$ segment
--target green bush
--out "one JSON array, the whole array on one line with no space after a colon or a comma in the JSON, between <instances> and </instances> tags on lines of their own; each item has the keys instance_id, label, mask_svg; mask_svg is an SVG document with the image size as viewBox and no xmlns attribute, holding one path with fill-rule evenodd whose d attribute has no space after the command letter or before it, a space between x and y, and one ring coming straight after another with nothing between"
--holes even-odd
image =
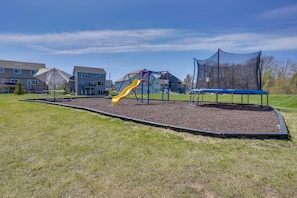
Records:
<instances>
[{"instance_id":1,"label":"green bush","mask_svg":"<svg viewBox=\"0 0 297 198\"><path fill-rule=\"evenodd\" d=\"M116 95L116 92L112 90L109 90L109 95L114 96Z\"/></svg>"}]
</instances>

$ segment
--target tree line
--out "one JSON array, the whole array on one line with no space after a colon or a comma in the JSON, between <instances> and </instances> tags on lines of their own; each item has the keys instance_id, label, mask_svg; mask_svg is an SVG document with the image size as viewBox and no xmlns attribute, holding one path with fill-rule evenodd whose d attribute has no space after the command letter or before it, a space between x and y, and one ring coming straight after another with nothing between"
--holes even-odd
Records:
<instances>
[{"instance_id":1,"label":"tree line","mask_svg":"<svg viewBox=\"0 0 297 198\"><path fill-rule=\"evenodd\" d=\"M260 69L262 78L262 90L266 90L270 92L268 93L275 94L296 94L297 92L297 62L289 59L283 60L277 60L275 57L271 56L263 56L261 59Z\"/></svg>"},{"instance_id":2,"label":"tree line","mask_svg":"<svg viewBox=\"0 0 297 198\"><path fill-rule=\"evenodd\" d=\"M297 62L289 59L283 60L279 60L272 56L262 56L259 69L261 77L261 86L262 90L269 91L270 94L297 94ZM189 74L188 73L184 81L185 86L190 89L192 86L193 81L193 76Z\"/></svg>"}]
</instances>

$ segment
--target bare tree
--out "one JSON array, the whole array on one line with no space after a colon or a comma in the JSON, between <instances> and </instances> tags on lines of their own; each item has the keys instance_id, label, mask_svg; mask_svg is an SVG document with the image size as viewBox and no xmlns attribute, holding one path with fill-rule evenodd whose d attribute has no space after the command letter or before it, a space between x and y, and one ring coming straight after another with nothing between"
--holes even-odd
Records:
<instances>
[{"instance_id":1,"label":"bare tree","mask_svg":"<svg viewBox=\"0 0 297 198\"><path fill-rule=\"evenodd\" d=\"M293 73L294 74L292 75L297 74L297 63L295 60L294 62L292 61L291 69Z\"/></svg>"},{"instance_id":2,"label":"bare tree","mask_svg":"<svg viewBox=\"0 0 297 198\"><path fill-rule=\"evenodd\" d=\"M186 88L191 88L192 86L192 76L189 74L188 73L185 79L184 80L185 85L186 83Z\"/></svg>"},{"instance_id":3,"label":"bare tree","mask_svg":"<svg viewBox=\"0 0 297 198\"><path fill-rule=\"evenodd\" d=\"M263 76L263 75L269 71L270 69L272 73L272 76L275 72L276 74L277 68L277 62L274 56L263 56L261 57L260 70L262 78Z\"/></svg>"},{"instance_id":4,"label":"bare tree","mask_svg":"<svg viewBox=\"0 0 297 198\"><path fill-rule=\"evenodd\" d=\"M285 59L287 60L282 60L278 61L277 74L278 74L277 78L278 77L288 80L291 79L294 74L293 69L293 62L289 59Z\"/></svg>"}]
</instances>

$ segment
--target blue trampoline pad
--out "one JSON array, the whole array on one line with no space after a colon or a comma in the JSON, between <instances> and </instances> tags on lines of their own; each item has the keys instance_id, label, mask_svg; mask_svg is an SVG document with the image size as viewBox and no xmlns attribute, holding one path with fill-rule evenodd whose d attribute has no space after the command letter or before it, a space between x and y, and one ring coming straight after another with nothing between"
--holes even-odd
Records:
<instances>
[{"instance_id":1,"label":"blue trampoline pad","mask_svg":"<svg viewBox=\"0 0 297 198\"><path fill-rule=\"evenodd\" d=\"M191 89L190 92L191 94L200 93L210 93L227 94L245 94L264 95L268 95L268 91L256 90L248 90L232 89Z\"/></svg>"}]
</instances>

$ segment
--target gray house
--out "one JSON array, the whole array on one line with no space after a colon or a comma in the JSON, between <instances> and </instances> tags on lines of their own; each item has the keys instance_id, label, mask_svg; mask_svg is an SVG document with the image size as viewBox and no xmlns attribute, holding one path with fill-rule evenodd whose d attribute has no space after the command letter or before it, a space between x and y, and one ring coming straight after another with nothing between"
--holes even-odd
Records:
<instances>
[{"instance_id":1,"label":"gray house","mask_svg":"<svg viewBox=\"0 0 297 198\"><path fill-rule=\"evenodd\" d=\"M71 80L69 85L70 91L75 93L78 95L104 95L106 91L106 84L105 86L106 78L106 73L104 69L100 68L89 67L81 66L74 66L73 75L73 79Z\"/></svg>"},{"instance_id":2,"label":"gray house","mask_svg":"<svg viewBox=\"0 0 297 198\"><path fill-rule=\"evenodd\" d=\"M106 80L106 90L108 90L108 91L113 89L114 85L113 86L113 81L111 80Z\"/></svg>"},{"instance_id":3,"label":"gray house","mask_svg":"<svg viewBox=\"0 0 297 198\"><path fill-rule=\"evenodd\" d=\"M22 62L16 61L0 60L0 93L12 93L16 87L16 83L20 82L22 83L27 93L36 92L40 89L41 90L46 88L45 83L44 83L33 77L33 75L37 73L37 71L41 68L45 68L45 64L41 63Z\"/></svg>"},{"instance_id":4,"label":"gray house","mask_svg":"<svg viewBox=\"0 0 297 198\"><path fill-rule=\"evenodd\" d=\"M180 79L179 79L173 75L169 73L163 75L159 78L163 79L167 79L163 81L166 83L163 83L167 88L168 84L169 82L170 91L178 93L185 93L186 89L186 85L183 83L182 83Z\"/></svg>"}]
</instances>

